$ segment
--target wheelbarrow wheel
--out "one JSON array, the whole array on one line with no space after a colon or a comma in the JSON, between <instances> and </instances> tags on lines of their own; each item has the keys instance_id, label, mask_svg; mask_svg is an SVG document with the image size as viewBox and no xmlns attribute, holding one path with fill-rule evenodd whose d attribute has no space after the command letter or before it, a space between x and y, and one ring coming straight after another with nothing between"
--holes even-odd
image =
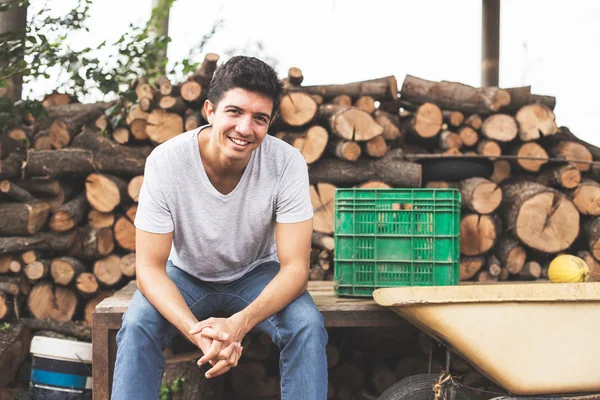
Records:
<instances>
[{"instance_id":1,"label":"wheelbarrow wheel","mask_svg":"<svg viewBox=\"0 0 600 400\"><path fill-rule=\"evenodd\" d=\"M432 389L434 385L439 381L439 375L433 374L421 374L408 377L398 382L386 390L377 400L433 400L435 396ZM446 400L474 400L473 396L464 390L450 384L444 384L442 390L442 394L441 399Z\"/></svg>"}]
</instances>

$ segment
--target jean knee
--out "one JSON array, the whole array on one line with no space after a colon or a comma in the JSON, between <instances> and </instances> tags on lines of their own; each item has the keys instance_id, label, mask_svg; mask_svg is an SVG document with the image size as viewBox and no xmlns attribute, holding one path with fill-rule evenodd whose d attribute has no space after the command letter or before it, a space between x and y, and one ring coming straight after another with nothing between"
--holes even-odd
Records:
<instances>
[{"instance_id":1,"label":"jean knee","mask_svg":"<svg viewBox=\"0 0 600 400\"><path fill-rule=\"evenodd\" d=\"M149 339L161 345L168 333L170 327L169 323L143 295L137 290L129 307L122 317L122 325L117 335L117 342L118 344L129 338L136 342Z\"/></svg>"},{"instance_id":2,"label":"jean knee","mask_svg":"<svg viewBox=\"0 0 600 400\"><path fill-rule=\"evenodd\" d=\"M301 308L295 310L297 314L295 317L296 322L295 323L297 332L298 332L310 340L320 344L326 345L328 338L327 332L324 326L324 319L322 315L311 300L309 301L304 301Z\"/></svg>"}]
</instances>

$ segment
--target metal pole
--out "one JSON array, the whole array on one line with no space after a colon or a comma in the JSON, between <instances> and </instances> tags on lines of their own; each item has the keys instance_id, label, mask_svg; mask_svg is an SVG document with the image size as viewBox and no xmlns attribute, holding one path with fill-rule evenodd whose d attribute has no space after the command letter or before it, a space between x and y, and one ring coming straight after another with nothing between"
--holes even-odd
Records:
<instances>
[{"instance_id":1,"label":"metal pole","mask_svg":"<svg viewBox=\"0 0 600 400\"><path fill-rule=\"evenodd\" d=\"M500 31L500 0L482 0L482 54L481 77L481 86L499 86L499 53Z\"/></svg>"}]
</instances>

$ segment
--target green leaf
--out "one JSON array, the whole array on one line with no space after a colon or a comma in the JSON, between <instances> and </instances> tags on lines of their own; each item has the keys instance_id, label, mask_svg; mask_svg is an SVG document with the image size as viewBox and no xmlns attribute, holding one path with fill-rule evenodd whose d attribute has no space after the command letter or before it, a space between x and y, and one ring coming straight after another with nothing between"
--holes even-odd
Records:
<instances>
[{"instance_id":1,"label":"green leaf","mask_svg":"<svg viewBox=\"0 0 600 400\"><path fill-rule=\"evenodd\" d=\"M11 325L9 324L11 323L6 322L1 325L0 326L0 331L3 331L9 329Z\"/></svg>"}]
</instances>

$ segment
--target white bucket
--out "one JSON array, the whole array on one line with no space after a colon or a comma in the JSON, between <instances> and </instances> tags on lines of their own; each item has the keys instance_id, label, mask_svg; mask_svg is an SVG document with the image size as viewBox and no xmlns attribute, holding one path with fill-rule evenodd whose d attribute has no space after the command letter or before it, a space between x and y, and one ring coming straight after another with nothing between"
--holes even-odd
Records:
<instances>
[{"instance_id":1,"label":"white bucket","mask_svg":"<svg viewBox=\"0 0 600 400\"><path fill-rule=\"evenodd\" d=\"M29 388L29 398L33 400L92 400L92 344L88 343L40 336L35 336L32 341L30 350L32 357L31 378Z\"/></svg>"}]
</instances>

